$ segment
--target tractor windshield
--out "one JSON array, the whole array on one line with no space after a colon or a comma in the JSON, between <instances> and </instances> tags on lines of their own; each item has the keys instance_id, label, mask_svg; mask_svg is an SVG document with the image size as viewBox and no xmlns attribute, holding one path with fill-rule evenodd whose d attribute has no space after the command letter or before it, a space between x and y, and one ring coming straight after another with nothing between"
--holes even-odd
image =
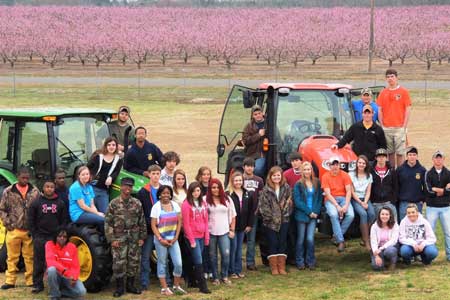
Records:
<instances>
[{"instance_id":1,"label":"tractor windshield","mask_svg":"<svg viewBox=\"0 0 450 300\"><path fill-rule=\"evenodd\" d=\"M65 170L69 178L73 175L75 170L79 165L86 164L95 150L100 149L105 138L109 136L109 132L105 121L101 119L101 114L99 118L88 116L90 117L65 117L58 121L58 124L54 128L57 167Z\"/></svg>"},{"instance_id":2,"label":"tractor windshield","mask_svg":"<svg viewBox=\"0 0 450 300\"><path fill-rule=\"evenodd\" d=\"M339 138L350 126L353 122L353 117L348 104L348 98L344 95L339 93L335 90L291 90L288 96L279 96L277 118L278 139L277 144L281 146L280 152L288 154L298 149L298 145L304 139L314 134L331 135Z\"/></svg>"}]
</instances>

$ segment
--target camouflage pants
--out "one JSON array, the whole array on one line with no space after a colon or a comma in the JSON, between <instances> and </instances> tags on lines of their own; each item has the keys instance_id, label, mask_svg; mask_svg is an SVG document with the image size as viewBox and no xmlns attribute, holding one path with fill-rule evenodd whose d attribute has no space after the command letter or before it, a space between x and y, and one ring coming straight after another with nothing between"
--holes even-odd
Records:
<instances>
[{"instance_id":1,"label":"camouflage pants","mask_svg":"<svg viewBox=\"0 0 450 300\"><path fill-rule=\"evenodd\" d=\"M113 265L112 267L115 278L120 278L125 276L129 277L133 277L138 275L138 270L140 263L141 251L141 247L139 247L137 239L136 241L130 241L122 242L121 240L119 247L112 247L111 250L113 261Z\"/></svg>"}]
</instances>

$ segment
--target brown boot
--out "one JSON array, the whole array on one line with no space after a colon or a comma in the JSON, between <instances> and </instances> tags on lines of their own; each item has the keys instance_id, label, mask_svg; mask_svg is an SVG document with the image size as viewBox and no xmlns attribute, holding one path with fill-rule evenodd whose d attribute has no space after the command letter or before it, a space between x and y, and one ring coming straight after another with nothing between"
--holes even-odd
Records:
<instances>
[{"instance_id":1,"label":"brown boot","mask_svg":"<svg viewBox=\"0 0 450 300\"><path fill-rule=\"evenodd\" d=\"M277 262L277 256L271 255L273 256L268 257L269 263L271 270L271 274L274 275L279 275L278 267Z\"/></svg>"},{"instance_id":2,"label":"brown boot","mask_svg":"<svg viewBox=\"0 0 450 300\"><path fill-rule=\"evenodd\" d=\"M364 244L365 248L369 251L371 251L371 248L369 240L369 225L367 224L360 224L360 226L361 238Z\"/></svg>"},{"instance_id":3,"label":"brown boot","mask_svg":"<svg viewBox=\"0 0 450 300\"><path fill-rule=\"evenodd\" d=\"M287 275L286 268L286 256L284 255L278 255L277 258L278 271L280 275Z\"/></svg>"}]
</instances>

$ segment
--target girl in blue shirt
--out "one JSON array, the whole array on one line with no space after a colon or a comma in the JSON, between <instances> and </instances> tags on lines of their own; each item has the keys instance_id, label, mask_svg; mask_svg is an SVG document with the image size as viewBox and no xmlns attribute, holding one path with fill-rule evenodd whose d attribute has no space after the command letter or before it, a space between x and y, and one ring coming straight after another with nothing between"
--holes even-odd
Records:
<instances>
[{"instance_id":1,"label":"girl in blue shirt","mask_svg":"<svg viewBox=\"0 0 450 300\"><path fill-rule=\"evenodd\" d=\"M71 186L69 190L69 211L71 220L75 223L80 224L92 224L97 225L99 231L104 232L104 213L98 211L94 202L95 194L92 186L90 183L90 172L87 166L81 166L77 171L77 180Z\"/></svg>"}]
</instances>

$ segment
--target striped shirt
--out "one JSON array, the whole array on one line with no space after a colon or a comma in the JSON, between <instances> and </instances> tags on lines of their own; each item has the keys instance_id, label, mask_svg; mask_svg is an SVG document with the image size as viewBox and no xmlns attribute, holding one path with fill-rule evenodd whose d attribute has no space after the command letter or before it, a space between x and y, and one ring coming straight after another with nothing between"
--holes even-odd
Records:
<instances>
[{"instance_id":1,"label":"striped shirt","mask_svg":"<svg viewBox=\"0 0 450 300\"><path fill-rule=\"evenodd\" d=\"M166 211L162 209L161 202L159 201L152 206L151 214L151 218L157 219L157 226L161 236L163 239L170 240L175 238L177 229L178 217L181 212L179 205L175 202L171 200L172 211Z\"/></svg>"}]
</instances>

